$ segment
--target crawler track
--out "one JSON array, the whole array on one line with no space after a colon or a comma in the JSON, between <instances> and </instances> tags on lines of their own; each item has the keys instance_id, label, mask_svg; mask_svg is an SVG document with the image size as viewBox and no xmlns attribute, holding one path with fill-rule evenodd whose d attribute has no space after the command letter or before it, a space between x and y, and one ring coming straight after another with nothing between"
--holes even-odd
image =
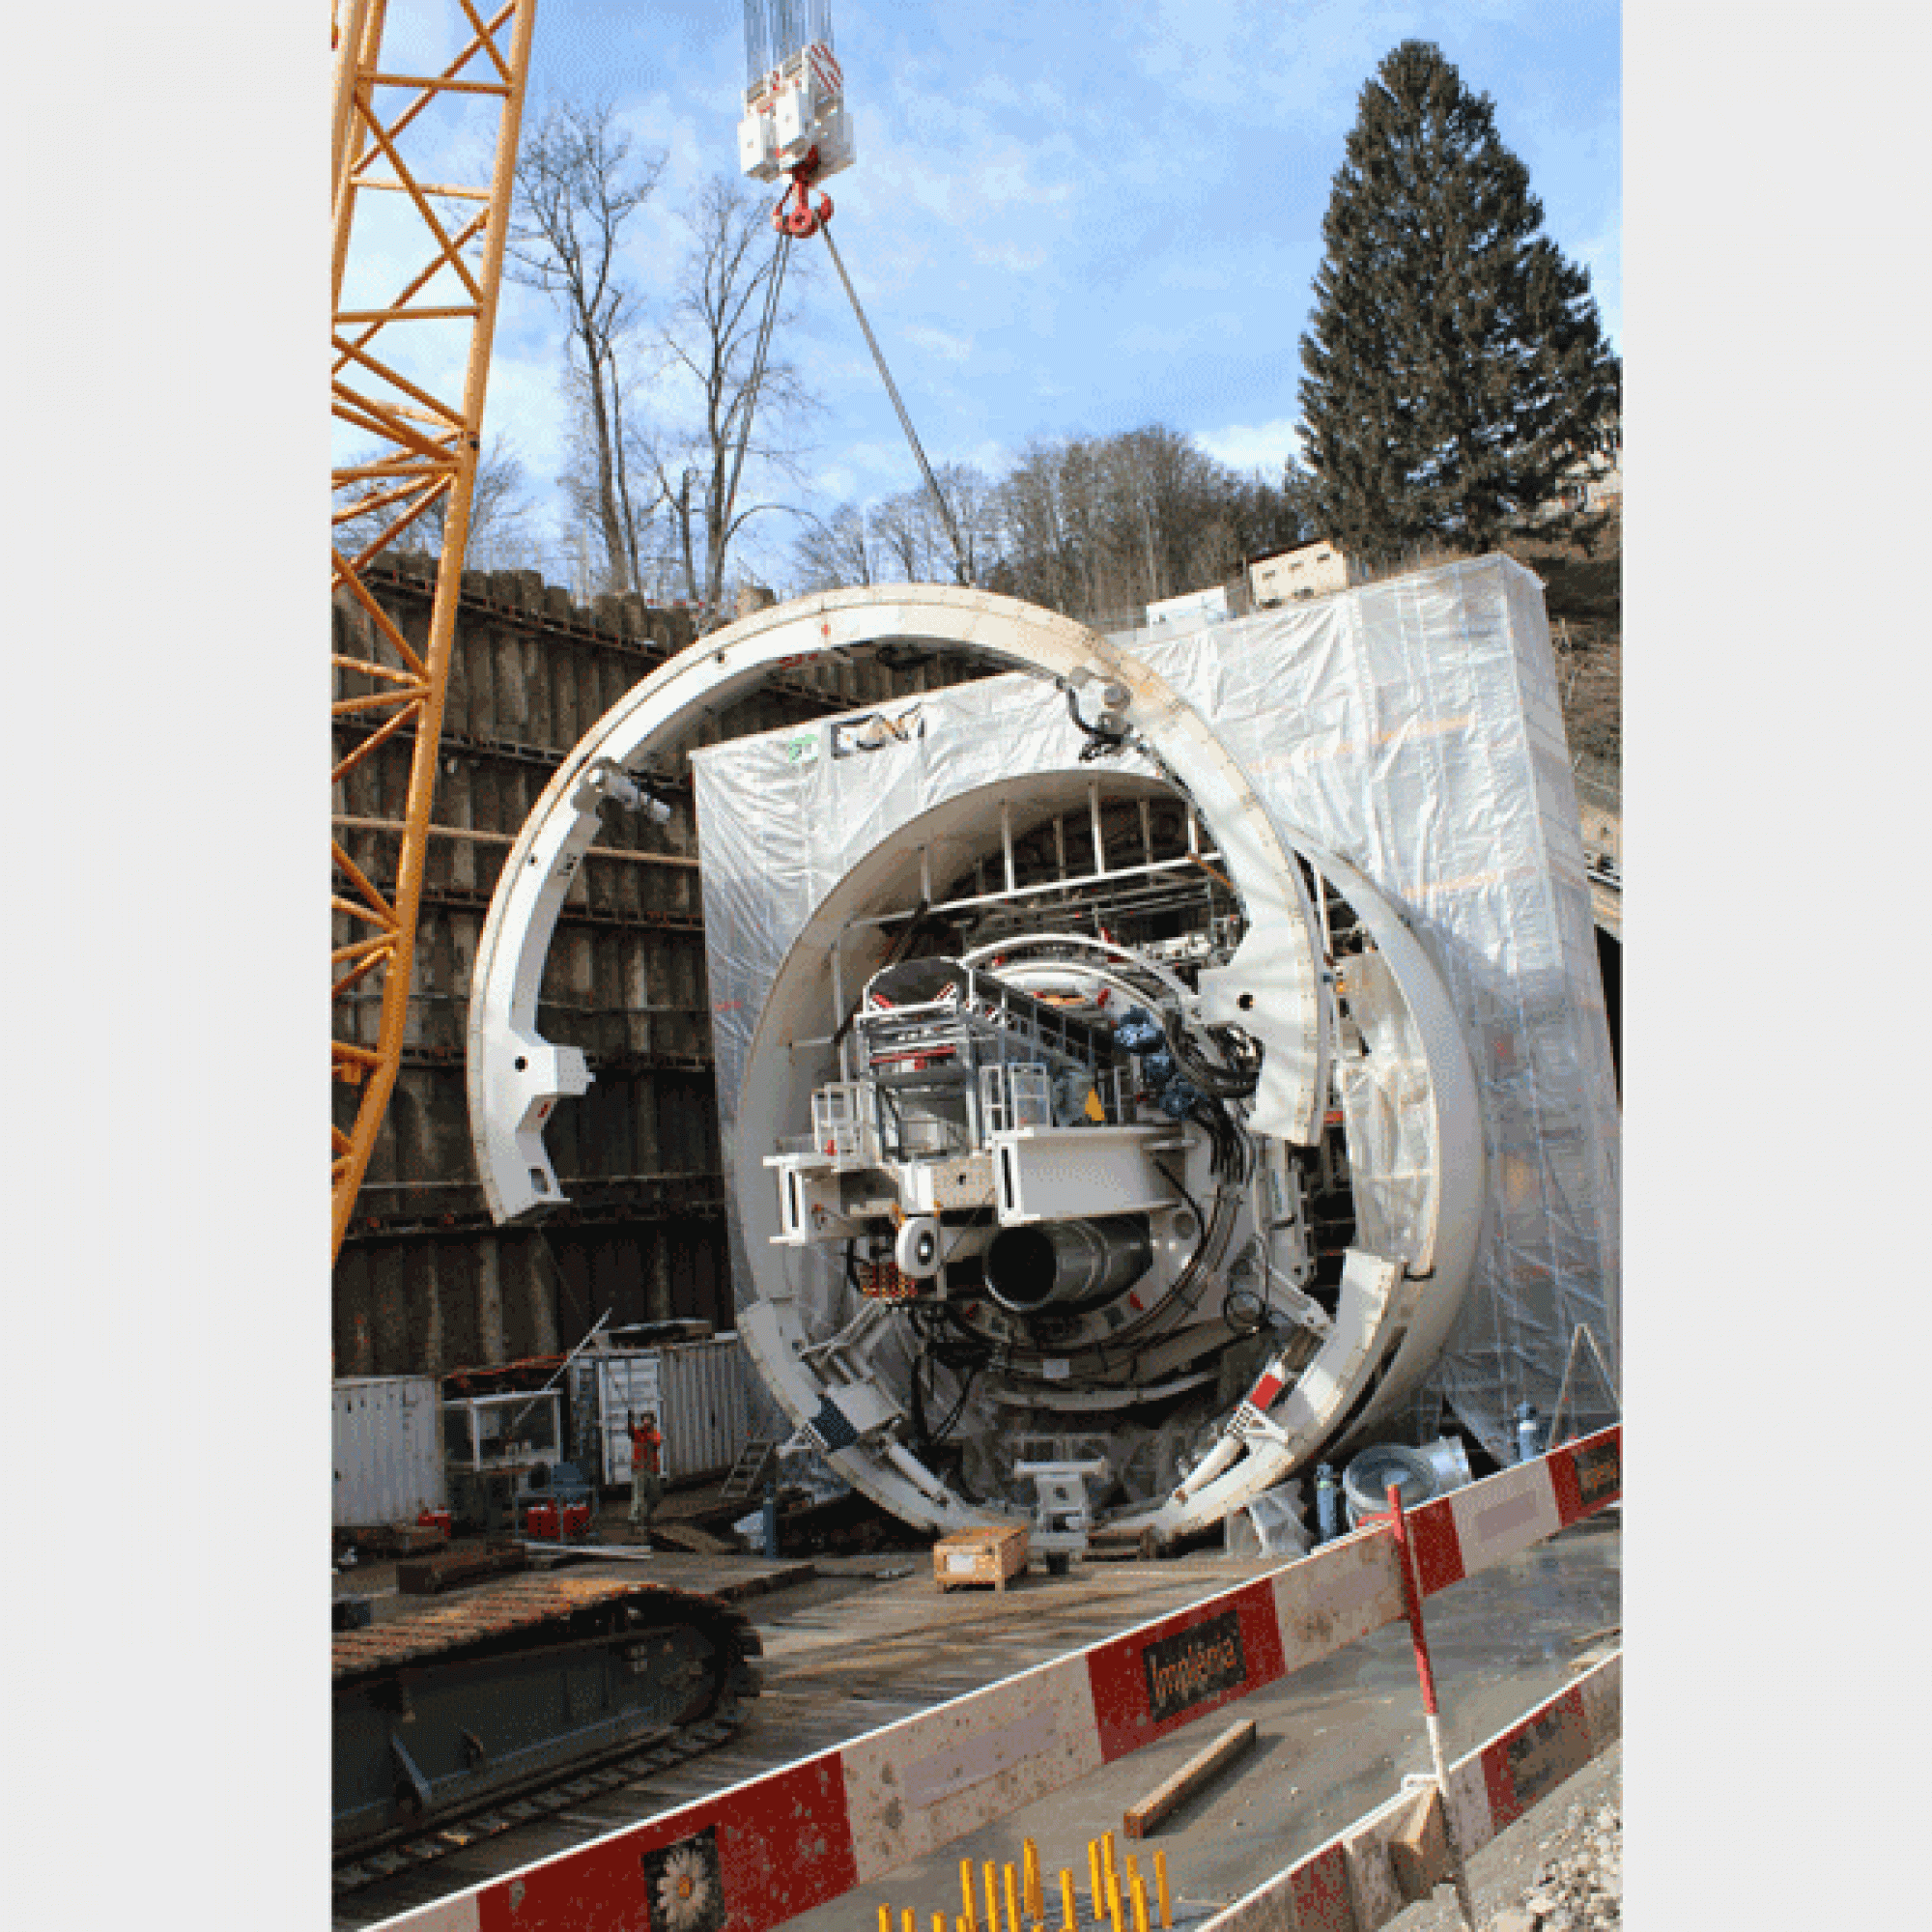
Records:
<instances>
[{"instance_id":1,"label":"crawler track","mask_svg":"<svg viewBox=\"0 0 1932 1932\"><path fill-rule=\"evenodd\" d=\"M425 1611L334 1636L332 1664L337 1715L337 1861L332 1889L339 1897L664 1770L724 1743L737 1728L758 1689L759 1635L741 1612L709 1596L632 1579L526 1577L468 1594ZM399 1802L392 1821L370 1826L370 1807L344 1785L365 1776L370 1737L391 1727L420 1753L451 1726L446 1703L453 1693L470 1697L457 1733L472 1745L492 1716L493 1671L526 1671L538 1686L576 1667L608 1668L614 1658L643 1686L662 1720L627 1716L622 1737L594 1735L581 1749L568 1738L554 1748L556 1761L497 1771L489 1750L478 1745L479 1787L469 1796L461 1774L434 1764L419 1804Z\"/></svg>"}]
</instances>

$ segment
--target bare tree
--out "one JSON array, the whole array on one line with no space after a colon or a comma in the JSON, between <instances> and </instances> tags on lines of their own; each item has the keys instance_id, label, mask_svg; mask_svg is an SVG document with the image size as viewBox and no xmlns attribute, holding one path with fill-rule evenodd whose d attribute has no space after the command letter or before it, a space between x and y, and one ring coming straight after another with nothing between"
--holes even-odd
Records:
<instances>
[{"instance_id":1,"label":"bare tree","mask_svg":"<svg viewBox=\"0 0 1932 1932\"><path fill-rule=\"evenodd\" d=\"M795 510L805 523L792 547L791 563L802 592L868 585L881 580L881 569L867 511L853 502L838 504L825 520Z\"/></svg>"},{"instance_id":2,"label":"bare tree","mask_svg":"<svg viewBox=\"0 0 1932 1932\"><path fill-rule=\"evenodd\" d=\"M668 508L691 601L714 612L721 607L731 544L751 517L774 505L732 497L742 442L748 466L753 458L796 475L797 420L814 406L795 368L776 346L792 317L780 297L763 369L756 367L760 336L783 255L765 202L727 177L707 181L684 217L691 241L668 324L659 337L668 367L681 373L696 393L696 427L659 449L657 468L661 499ZM809 266L795 247L785 270L788 287L798 285Z\"/></svg>"},{"instance_id":3,"label":"bare tree","mask_svg":"<svg viewBox=\"0 0 1932 1932\"><path fill-rule=\"evenodd\" d=\"M943 581L952 577L950 545L939 526L928 492L922 486L884 498L872 507L867 520L872 540L884 562L888 579L906 582ZM940 548L945 547L949 566L942 570L937 562Z\"/></svg>"},{"instance_id":4,"label":"bare tree","mask_svg":"<svg viewBox=\"0 0 1932 1932\"><path fill-rule=\"evenodd\" d=\"M498 433L482 450L474 476L465 562L471 567L502 567L535 556L538 548L528 526L532 506L524 467L506 437ZM440 497L397 540L397 548L440 556L445 528L446 500ZM386 526L390 518L374 509L347 518L336 526L336 545L348 553ZM372 499L384 495L389 487L379 477L364 486L359 496Z\"/></svg>"},{"instance_id":5,"label":"bare tree","mask_svg":"<svg viewBox=\"0 0 1932 1932\"><path fill-rule=\"evenodd\" d=\"M936 467L935 476L948 500L964 553L963 562L949 550L946 563L955 581L982 584L997 567L1000 554L1001 519L997 490L982 471L971 464L950 462Z\"/></svg>"},{"instance_id":6,"label":"bare tree","mask_svg":"<svg viewBox=\"0 0 1932 1932\"><path fill-rule=\"evenodd\" d=\"M618 274L624 228L654 190L665 163L662 155L632 156L631 138L614 128L611 102L554 105L526 139L518 159L515 213L507 244L506 273L553 298L566 320L569 383L579 428L577 461L560 480L567 501L596 523L606 555L610 588L632 589L640 585L639 513L633 499L627 450L625 355L639 324L639 302Z\"/></svg>"},{"instance_id":7,"label":"bare tree","mask_svg":"<svg viewBox=\"0 0 1932 1932\"><path fill-rule=\"evenodd\" d=\"M1258 477L1242 479L1178 431L1152 424L1112 436L1033 443L990 493L995 510L989 541L996 549L981 579L991 586L1094 622L1132 621L1136 607L1224 581L1247 558L1291 546L1307 532L1301 472L1290 464L1279 486Z\"/></svg>"}]
</instances>

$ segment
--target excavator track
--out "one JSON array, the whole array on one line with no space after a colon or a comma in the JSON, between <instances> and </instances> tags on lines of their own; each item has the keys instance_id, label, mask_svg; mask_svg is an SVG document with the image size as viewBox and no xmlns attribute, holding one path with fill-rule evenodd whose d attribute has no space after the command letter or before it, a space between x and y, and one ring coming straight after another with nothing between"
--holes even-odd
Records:
<instances>
[{"instance_id":1,"label":"excavator track","mask_svg":"<svg viewBox=\"0 0 1932 1932\"><path fill-rule=\"evenodd\" d=\"M746 1616L714 1598L652 1583L593 1577L522 1577L333 1638L335 1891L349 1892L710 1749L732 1734L758 1690L759 1638Z\"/></svg>"}]
</instances>

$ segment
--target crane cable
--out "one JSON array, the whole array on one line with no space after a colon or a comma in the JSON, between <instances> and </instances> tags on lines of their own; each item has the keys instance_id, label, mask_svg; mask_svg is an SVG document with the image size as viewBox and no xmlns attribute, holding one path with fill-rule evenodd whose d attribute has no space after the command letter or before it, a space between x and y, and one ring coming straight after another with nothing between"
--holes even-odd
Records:
<instances>
[{"instance_id":1,"label":"crane cable","mask_svg":"<svg viewBox=\"0 0 1932 1932\"><path fill-rule=\"evenodd\" d=\"M822 203L823 214L806 231L821 233L952 547L959 583L972 585L976 579L954 517L921 443L830 231L829 203ZM745 408L719 530L728 533L758 393L766 371L770 343L777 320L781 291L792 239L791 230L779 225L779 243L745 394Z\"/></svg>"},{"instance_id":2,"label":"crane cable","mask_svg":"<svg viewBox=\"0 0 1932 1932\"><path fill-rule=\"evenodd\" d=\"M770 344L778 314L780 297L792 239L788 232L781 229L765 304L757 337L753 365L744 395L744 413L719 529L727 539L758 393L765 374Z\"/></svg>"},{"instance_id":3,"label":"crane cable","mask_svg":"<svg viewBox=\"0 0 1932 1932\"><path fill-rule=\"evenodd\" d=\"M818 225L889 394L954 550L960 583L973 584L974 577L954 518L924 453L830 232L830 223L821 221Z\"/></svg>"}]
</instances>

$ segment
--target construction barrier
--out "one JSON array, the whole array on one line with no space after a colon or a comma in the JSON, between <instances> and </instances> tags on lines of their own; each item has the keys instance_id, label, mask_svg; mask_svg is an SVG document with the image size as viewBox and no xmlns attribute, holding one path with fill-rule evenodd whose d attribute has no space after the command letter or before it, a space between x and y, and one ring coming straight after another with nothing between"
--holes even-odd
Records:
<instances>
[{"instance_id":1,"label":"construction barrier","mask_svg":"<svg viewBox=\"0 0 1932 1932\"><path fill-rule=\"evenodd\" d=\"M762 1932L925 1856L1328 1656L1406 1614L1394 1539L1379 1524L1369 1524L1281 1569L1117 1636L451 1897L384 1921L384 1932ZM1408 1512L1407 1523L1425 1597L1502 1562L1621 1497L1621 1426L1617 1425Z\"/></svg>"},{"instance_id":2,"label":"construction barrier","mask_svg":"<svg viewBox=\"0 0 1932 1932\"><path fill-rule=\"evenodd\" d=\"M1400 1795L1348 1828L1312 1853L1206 1922L1198 1932L1375 1932L1450 1877L1445 1858L1406 1870L1397 1846L1415 1839L1411 1821L1435 1797L1433 1779L1428 1789ZM1452 1766L1448 1782L1448 1802L1462 1855L1467 1860L1619 1737L1622 1652L1618 1652Z\"/></svg>"}]
</instances>

